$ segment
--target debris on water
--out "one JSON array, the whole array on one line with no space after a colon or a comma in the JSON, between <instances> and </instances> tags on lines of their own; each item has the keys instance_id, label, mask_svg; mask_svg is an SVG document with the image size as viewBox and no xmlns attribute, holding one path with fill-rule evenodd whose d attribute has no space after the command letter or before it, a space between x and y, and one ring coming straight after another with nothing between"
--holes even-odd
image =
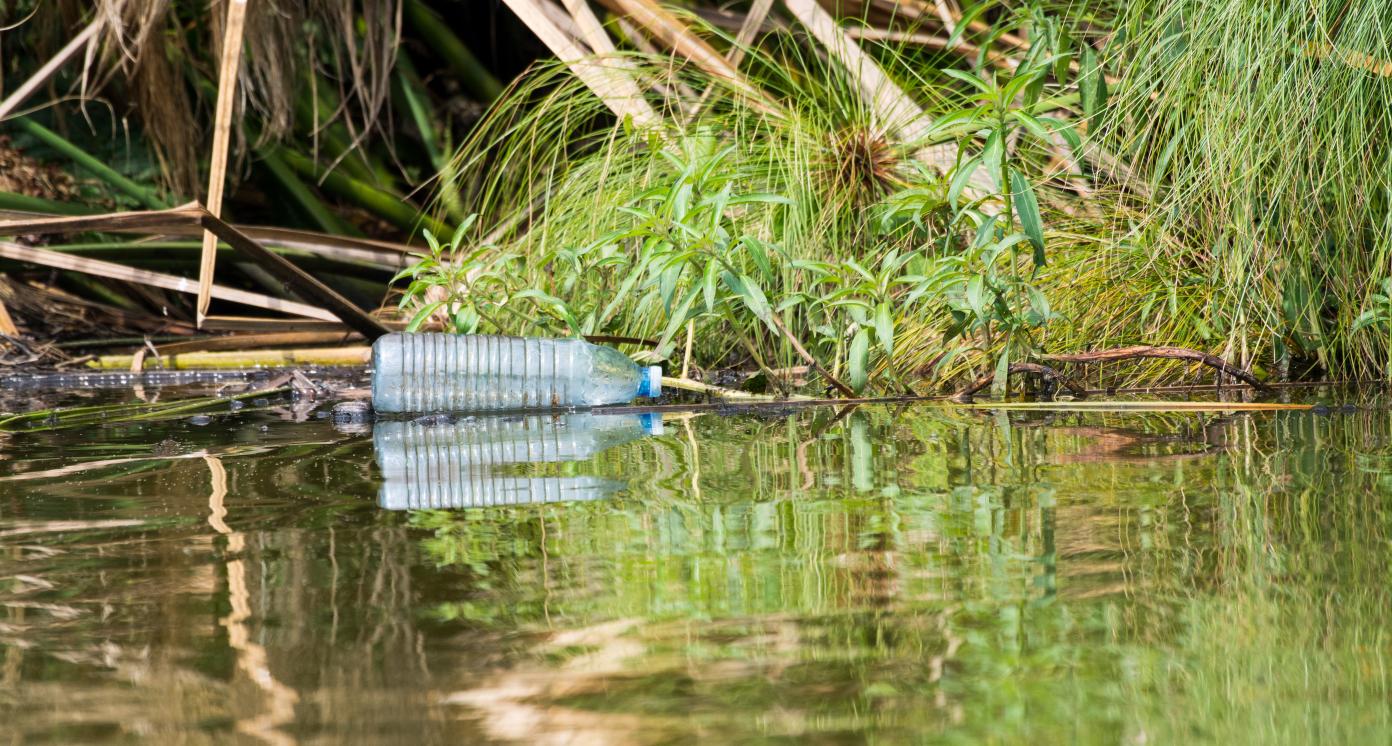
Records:
<instances>
[{"instance_id":1,"label":"debris on water","mask_svg":"<svg viewBox=\"0 0 1392 746\"><path fill-rule=\"evenodd\" d=\"M1331 410L1326 404L1316 404L1308 411L1318 416L1326 416L1330 414Z\"/></svg>"},{"instance_id":2,"label":"debris on water","mask_svg":"<svg viewBox=\"0 0 1392 746\"><path fill-rule=\"evenodd\" d=\"M428 426L453 424L453 418L448 414L439 413L420 416L412 420L414 423Z\"/></svg>"},{"instance_id":3,"label":"debris on water","mask_svg":"<svg viewBox=\"0 0 1392 746\"><path fill-rule=\"evenodd\" d=\"M258 397L252 401L253 405L257 407L264 407L269 405L269 400L262 397Z\"/></svg>"},{"instance_id":4,"label":"debris on water","mask_svg":"<svg viewBox=\"0 0 1392 746\"><path fill-rule=\"evenodd\" d=\"M335 422L362 422L370 418L371 408L367 403L359 401L347 401L336 404L332 410L332 416Z\"/></svg>"},{"instance_id":5,"label":"debris on water","mask_svg":"<svg viewBox=\"0 0 1392 746\"><path fill-rule=\"evenodd\" d=\"M237 400L233 400L229 402L229 410L236 411L242 409L245 405L243 401Z\"/></svg>"},{"instance_id":6,"label":"debris on water","mask_svg":"<svg viewBox=\"0 0 1392 746\"><path fill-rule=\"evenodd\" d=\"M373 343L373 406L382 413L547 409L627 403L636 398L654 398L661 395L662 367L639 365L617 349L580 340L429 333L393 333L382 336Z\"/></svg>"},{"instance_id":7,"label":"debris on water","mask_svg":"<svg viewBox=\"0 0 1392 746\"><path fill-rule=\"evenodd\" d=\"M189 424L197 426L204 426L209 424L213 421L210 416L202 414L192 416L188 420Z\"/></svg>"},{"instance_id":8,"label":"debris on water","mask_svg":"<svg viewBox=\"0 0 1392 746\"><path fill-rule=\"evenodd\" d=\"M332 420L335 430L347 434L361 434L369 431L372 418L372 409L366 402L358 401L345 401L335 405L332 410Z\"/></svg>"}]
</instances>

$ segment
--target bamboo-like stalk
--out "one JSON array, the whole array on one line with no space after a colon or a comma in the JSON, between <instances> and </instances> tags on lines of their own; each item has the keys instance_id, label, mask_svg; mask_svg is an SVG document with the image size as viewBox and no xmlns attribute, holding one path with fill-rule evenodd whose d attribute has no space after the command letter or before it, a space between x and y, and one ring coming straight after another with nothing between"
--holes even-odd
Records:
<instances>
[{"instance_id":1,"label":"bamboo-like stalk","mask_svg":"<svg viewBox=\"0 0 1392 746\"><path fill-rule=\"evenodd\" d=\"M318 303L332 312L335 316L370 340L374 340L390 331L379 322L336 291L281 256L267 249L210 213L204 211L201 217L202 225L241 253L272 274L278 280L305 298Z\"/></svg>"},{"instance_id":2,"label":"bamboo-like stalk","mask_svg":"<svg viewBox=\"0 0 1392 746\"><path fill-rule=\"evenodd\" d=\"M467 213L463 205L451 159L442 146L435 130L436 114L415 69L406 54L401 53L397 61L397 75L398 89L420 136L428 158L435 169L440 198L453 219L458 222L466 219Z\"/></svg>"},{"instance_id":3,"label":"bamboo-like stalk","mask_svg":"<svg viewBox=\"0 0 1392 746\"><path fill-rule=\"evenodd\" d=\"M325 189L353 202L405 230L413 231L421 227L427 228L439 236L449 236L453 230L441 221L417 211L415 207L405 202L399 197L336 171L324 173L311 159L291 150L284 149L279 152L290 167L305 177L318 181Z\"/></svg>"},{"instance_id":4,"label":"bamboo-like stalk","mask_svg":"<svg viewBox=\"0 0 1392 746\"><path fill-rule=\"evenodd\" d=\"M464 86L480 100L487 103L497 99L502 94L504 87L450 29L447 23L419 0L406 0L401 6L404 18L440 58L448 64L452 72L459 77Z\"/></svg>"},{"instance_id":5,"label":"bamboo-like stalk","mask_svg":"<svg viewBox=\"0 0 1392 746\"><path fill-rule=\"evenodd\" d=\"M135 199L147 207L154 210L166 209L171 206L154 194L152 190L140 185L116 171L106 164L50 129L27 117L17 117L8 121L13 122L16 126L73 161L81 168L87 171L117 190Z\"/></svg>"},{"instance_id":6,"label":"bamboo-like stalk","mask_svg":"<svg viewBox=\"0 0 1392 746\"><path fill-rule=\"evenodd\" d=\"M302 211L323 231L333 234L361 236L361 232L341 219L328 208L284 161L280 156L277 149L273 147L264 149L261 154L261 164Z\"/></svg>"},{"instance_id":7,"label":"bamboo-like stalk","mask_svg":"<svg viewBox=\"0 0 1392 746\"><path fill-rule=\"evenodd\" d=\"M308 366L338 366L347 367L368 365L371 357L371 347L356 345L340 347L278 350L198 351L170 355L148 356L145 361L145 368L160 367L170 370L265 368ZM108 355L99 357L87 364L89 368L104 370L130 370L134 355Z\"/></svg>"},{"instance_id":8,"label":"bamboo-like stalk","mask_svg":"<svg viewBox=\"0 0 1392 746\"><path fill-rule=\"evenodd\" d=\"M808 401L810 397L795 395L786 399L772 395L747 392L720 387L689 379L663 376L661 385L665 388L688 391L705 394L719 398L736 401L752 401L765 402L789 400L794 401Z\"/></svg>"},{"instance_id":9,"label":"bamboo-like stalk","mask_svg":"<svg viewBox=\"0 0 1392 746\"><path fill-rule=\"evenodd\" d=\"M0 191L0 210L9 210L34 213L66 215L82 215L97 214L105 211L99 208L73 203L55 201L33 196Z\"/></svg>"},{"instance_id":10,"label":"bamboo-like stalk","mask_svg":"<svg viewBox=\"0 0 1392 746\"><path fill-rule=\"evenodd\" d=\"M203 352L290 347L299 348L317 345L328 345L343 346L351 342L361 342L362 336L352 331L291 331L217 336L191 340L181 339L159 346L156 351L159 355L170 356L183 355L194 352Z\"/></svg>"}]
</instances>

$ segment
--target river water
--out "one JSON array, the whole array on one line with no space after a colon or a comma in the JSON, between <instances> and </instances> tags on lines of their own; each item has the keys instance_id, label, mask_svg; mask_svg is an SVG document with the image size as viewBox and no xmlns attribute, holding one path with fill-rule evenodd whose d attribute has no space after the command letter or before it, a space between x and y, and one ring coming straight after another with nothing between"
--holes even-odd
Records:
<instances>
[{"instance_id":1,"label":"river water","mask_svg":"<svg viewBox=\"0 0 1392 746\"><path fill-rule=\"evenodd\" d=\"M0 439L0 742L177 741L183 743L1098 743L1392 743L1392 409L1380 393L1315 389L1295 397L1336 404L1330 411L1132 413L994 412L928 404L766 412L548 417L338 425L303 404L253 402L239 410L153 422L13 433Z\"/></svg>"}]
</instances>

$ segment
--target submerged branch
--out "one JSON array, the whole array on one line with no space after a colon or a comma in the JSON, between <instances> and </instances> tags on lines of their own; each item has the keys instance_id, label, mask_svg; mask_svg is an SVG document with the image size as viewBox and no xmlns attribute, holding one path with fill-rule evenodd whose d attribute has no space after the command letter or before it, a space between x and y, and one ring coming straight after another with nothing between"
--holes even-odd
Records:
<instances>
[{"instance_id":1,"label":"submerged branch","mask_svg":"<svg viewBox=\"0 0 1392 746\"><path fill-rule=\"evenodd\" d=\"M824 368L816 358L810 354L783 322L777 313L771 313L770 318L798 354L842 394L849 398L856 398L857 394L853 389L832 375L830 371Z\"/></svg>"},{"instance_id":2,"label":"submerged branch","mask_svg":"<svg viewBox=\"0 0 1392 746\"><path fill-rule=\"evenodd\" d=\"M1186 360L1200 363L1215 369L1221 373L1241 381L1261 391L1271 391L1270 387L1261 382L1249 372L1235 366L1214 355L1186 348L1164 346L1137 345L1126 347L1080 353L1041 355L1042 359L1054 362L1083 364L1133 359L1165 359Z\"/></svg>"},{"instance_id":3,"label":"submerged branch","mask_svg":"<svg viewBox=\"0 0 1392 746\"><path fill-rule=\"evenodd\" d=\"M1029 373L1060 383L1076 396L1085 397L1087 392L1080 384L1056 370L1047 366L1033 363L1016 363L1009 366L1008 375ZM988 387L995 381L995 375L993 371L984 375L957 392L953 397L959 400L965 400Z\"/></svg>"}]
</instances>

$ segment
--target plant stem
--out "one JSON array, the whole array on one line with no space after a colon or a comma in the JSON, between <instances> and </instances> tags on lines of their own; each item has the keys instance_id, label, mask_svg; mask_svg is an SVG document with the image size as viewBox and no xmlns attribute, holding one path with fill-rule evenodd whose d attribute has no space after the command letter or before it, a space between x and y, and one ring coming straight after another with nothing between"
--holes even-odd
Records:
<instances>
[{"instance_id":1,"label":"plant stem","mask_svg":"<svg viewBox=\"0 0 1392 746\"><path fill-rule=\"evenodd\" d=\"M503 93L503 86L450 29L443 19L419 0L406 0L402 7L403 14L406 20L440 58L448 64L452 72L459 77L464 86L480 100L487 103L497 99Z\"/></svg>"},{"instance_id":2,"label":"plant stem","mask_svg":"<svg viewBox=\"0 0 1392 746\"><path fill-rule=\"evenodd\" d=\"M112 187L137 200L147 208L157 210L167 209L171 206L160 199L149 189L140 185L116 171L106 164L63 137L28 117L16 117L11 121L21 129L50 147L74 161L78 166L88 171Z\"/></svg>"},{"instance_id":3,"label":"plant stem","mask_svg":"<svg viewBox=\"0 0 1392 746\"><path fill-rule=\"evenodd\" d=\"M434 125L437 118L413 65L403 52L397 59L399 90L420 135L427 154L437 173L437 181L441 200L455 221L463 221L466 216L450 161L440 144Z\"/></svg>"},{"instance_id":4,"label":"plant stem","mask_svg":"<svg viewBox=\"0 0 1392 746\"><path fill-rule=\"evenodd\" d=\"M420 212L413 206L396 196L336 171L323 173L312 160L291 150L281 150L280 154L291 168L307 178L318 180L324 188L347 199L407 231L413 231L422 226L429 229L438 236L449 236L453 230L442 222Z\"/></svg>"},{"instance_id":5,"label":"plant stem","mask_svg":"<svg viewBox=\"0 0 1392 746\"><path fill-rule=\"evenodd\" d=\"M328 233L340 235L363 236L362 232L341 219L329 209L289 167L280 155L279 148L270 147L262 152L262 164L296 204L320 229Z\"/></svg>"},{"instance_id":6,"label":"plant stem","mask_svg":"<svg viewBox=\"0 0 1392 746\"><path fill-rule=\"evenodd\" d=\"M64 215L78 215L97 214L105 211L100 208L73 203L62 202L26 195L0 191L0 210L9 210Z\"/></svg>"}]
</instances>

